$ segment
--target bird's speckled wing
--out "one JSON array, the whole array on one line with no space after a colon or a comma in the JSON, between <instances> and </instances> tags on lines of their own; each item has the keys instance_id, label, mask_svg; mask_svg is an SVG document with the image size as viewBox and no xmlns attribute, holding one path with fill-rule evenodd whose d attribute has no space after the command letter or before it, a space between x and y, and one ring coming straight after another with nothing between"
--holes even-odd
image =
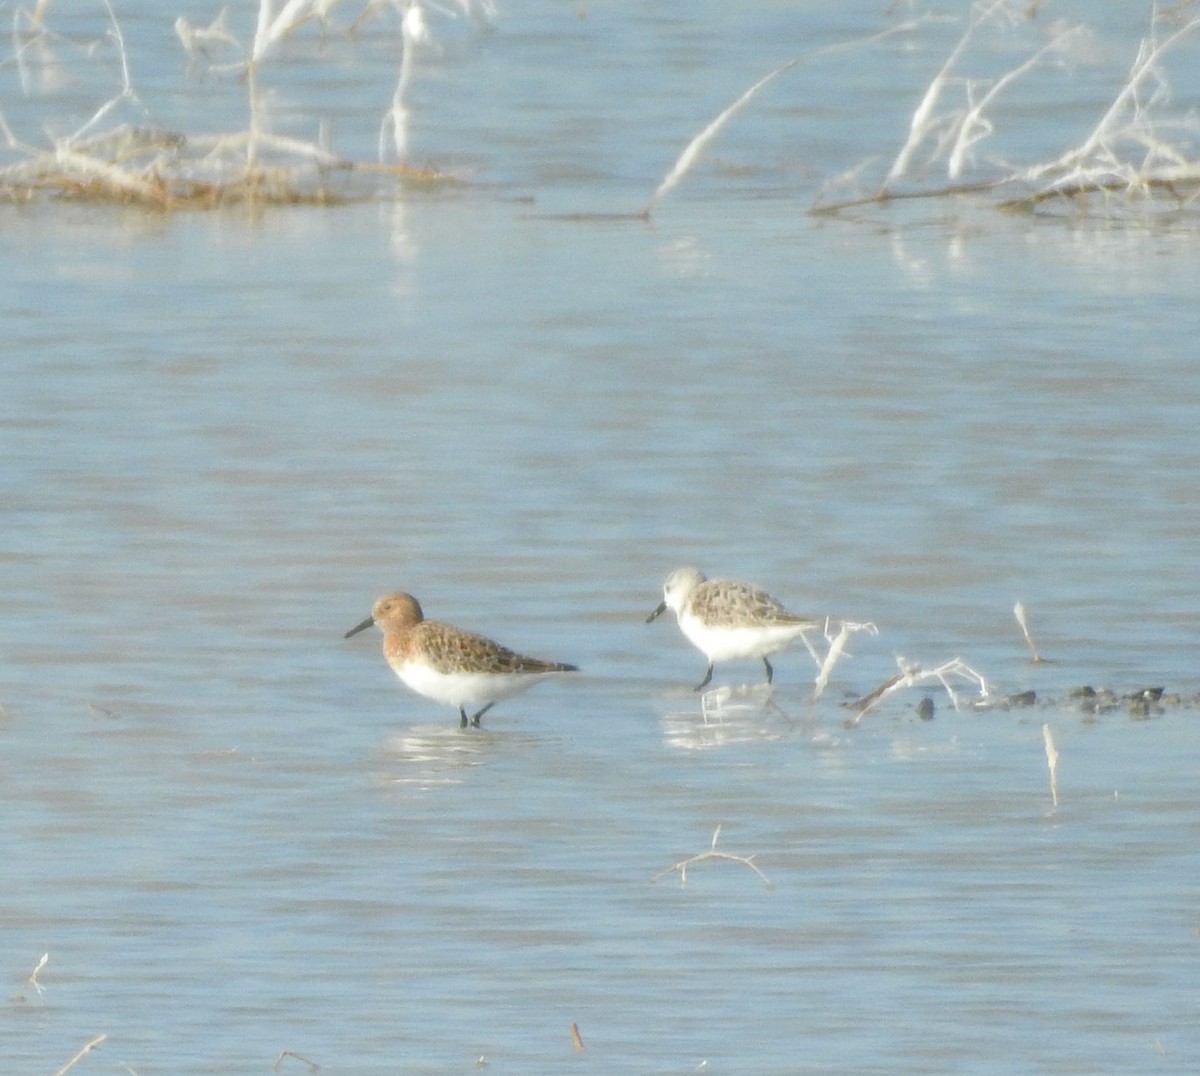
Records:
<instances>
[{"instance_id":1,"label":"bird's speckled wing","mask_svg":"<svg viewBox=\"0 0 1200 1076\"><path fill-rule=\"evenodd\" d=\"M523 656L483 636L434 621L424 621L415 630L410 654L423 660L436 671L447 674L467 672L498 674L526 673L533 674L561 671L576 671L576 666Z\"/></svg>"},{"instance_id":2,"label":"bird's speckled wing","mask_svg":"<svg viewBox=\"0 0 1200 1076\"><path fill-rule=\"evenodd\" d=\"M791 613L777 600L762 589L747 584L725 580L709 580L700 585L691 597L691 613L711 627L734 627L754 625L792 625L809 624L815 627L819 624L813 618L797 616Z\"/></svg>"}]
</instances>

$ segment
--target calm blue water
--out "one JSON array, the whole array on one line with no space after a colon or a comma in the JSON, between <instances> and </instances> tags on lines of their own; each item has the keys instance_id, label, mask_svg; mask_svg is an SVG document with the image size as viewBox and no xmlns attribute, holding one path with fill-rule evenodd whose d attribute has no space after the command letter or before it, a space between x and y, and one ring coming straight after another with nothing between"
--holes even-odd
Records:
<instances>
[{"instance_id":1,"label":"calm blue water","mask_svg":"<svg viewBox=\"0 0 1200 1076\"><path fill-rule=\"evenodd\" d=\"M821 184L870 156L892 159L916 102L962 29L952 20L784 75L736 118L652 219L561 219L561 213L636 213L694 132L762 74L792 57L887 27L876 6L502 6L488 30L436 13L411 88L413 159L463 176L466 184L335 210L163 214L58 203L0 208L0 454L0 818L0 1070L54 1073L95 1035L109 1035L73 1072L267 1072L285 1050L333 1072L734 1072L1184 1072L1200 1067L1197 991L1196 507L1200 500L1199 254L1189 216L1003 215L984 195L809 216ZM724 665L705 704L690 691L705 664L667 619L644 625L668 571L684 563L761 582L796 610L874 622L811 706L812 662L800 648L779 657L769 703L753 663ZM392 588L418 594L428 614L583 667L582 676L497 705L480 732L459 732L455 715L406 692L383 663L375 633L341 639ZM394 81L398 40L382 20L354 41L301 31L263 75L278 129L311 138L324 120L339 151L369 160ZM1146 19L1095 24L1087 50L1019 85L996 155L1031 161L1081 139L1119 87ZM235 78L190 74L162 16L142 5L120 13L139 95L161 124L191 132L244 127L244 89ZM0 108L29 141L79 125L114 87L101 48L105 17L49 5L63 77L23 97L11 65ZM896 654L929 667L961 656L1002 695L1034 688L1038 708L957 713L937 685L900 691L851 729L843 705L894 674ZM1084 683L1121 692L1162 685L1185 700L1148 720L1083 713L1067 693ZM971 61L993 75L1020 62L1042 22L978 39ZM1011 609L1020 599L1047 664L1032 665ZM1042 724L1057 741L1059 807L1051 805ZM652 879L712 844L755 865L712 858ZM230 20L248 38L252 12Z\"/></svg>"}]
</instances>

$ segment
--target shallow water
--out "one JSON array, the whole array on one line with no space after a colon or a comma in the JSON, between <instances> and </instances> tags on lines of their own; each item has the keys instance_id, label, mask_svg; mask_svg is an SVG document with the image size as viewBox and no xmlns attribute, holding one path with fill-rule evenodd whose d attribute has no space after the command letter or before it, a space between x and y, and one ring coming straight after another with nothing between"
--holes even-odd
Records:
<instances>
[{"instance_id":1,"label":"shallow water","mask_svg":"<svg viewBox=\"0 0 1200 1076\"><path fill-rule=\"evenodd\" d=\"M889 148L955 36L948 30L781 83L743 112L652 220L555 220L555 213L640 209L690 134L777 61L878 28L875 12L748 6L742 26L705 4L685 16L646 8L500 12L490 33L438 24L444 50L419 67L413 90L415 150L469 176L463 187L337 210L171 216L62 204L5 208L0 420L3 588L0 775L4 1002L0 1068L54 1072L94 1035L109 1036L77 1071L266 1072L285 1049L335 1072L557 1072L572 1063L608 1072L1185 1071L1200 1064L1195 1002L1196 502L1200 258L1189 223L1019 218L964 200L899 205L829 220L807 215L820 179ZM719 668L714 696L692 694L705 664L666 618L644 625L669 569L684 563L761 582L796 610L873 622L813 707L811 661L800 647L778 657L769 699L753 662ZM399 587L419 595L428 613L585 670L496 707L478 732L401 688L369 634L341 640L379 593ZM301 128L331 114L346 151L371 152L378 111L363 117L365 87L387 104L396 41L368 37L359 50L301 39L273 85ZM190 78L155 20L132 12L124 30L163 122L237 126L237 84ZM843 706L895 673L895 654L929 667L959 655L1002 696L1033 688L1038 707L957 713L937 684L896 693L851 729ZM1185 703L1136 721L1124 706L1089 716L1068 693L1084 683L1129 692L1161 684ZM1102 67L1083 65L1069 85L1081 104L1035 134L1058 145L1106 100ZM1011 610L1020 599L1046 663L1032 664ZM1060 751L1057 809L1050 801L1043 723ZM1096 36L1098 52L1125 56L1116 26ZM671 865L711 849L754 861L708 858L672 874ZM38 97L4 102L7 119L37 111Z\"/></svg>"}]
</instances>

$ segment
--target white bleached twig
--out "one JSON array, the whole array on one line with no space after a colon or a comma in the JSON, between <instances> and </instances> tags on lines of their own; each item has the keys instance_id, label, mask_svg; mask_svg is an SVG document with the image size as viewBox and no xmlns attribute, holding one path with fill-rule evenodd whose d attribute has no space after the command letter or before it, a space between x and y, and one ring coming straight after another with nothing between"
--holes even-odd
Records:
<instances>
[{"instance_id":1,"label":"white bleached twig","mask_svg":"<svg viewBox=\"0 0 1200 1076\"><path fill-rule=\"evenodd\" d=\"M718 824L714 831L709 851L685 858L657 873L652 879L652 883L669 873L679 870L681 887L686 885L687 868L694 863L711 859L718 859L741 863L755 872L769 889L774 889L773 884L753 861L755 855L743 856L716 851L716 846L723 825Z\"/></svg>"},{"instance_id":2,"label":"white bleached twig","mask_svg":"<svg viewBox=\"0 0 1200 1076\"><path fill-rule=\"evenodd\" d=\"M933 122L934 110L952 69L965 50L978 27L1009 0L994 0L991 4L981 12L971 18L963 34L928 87L922 99L911 117L908 137L893 163L884 181L885 189L906 173L917 148L925 138Z\"/></svg>"},{"instance_id":3,"label":"white bleached twig","mask_svg":"<svg viewBox=\"0 0 1200 1076\"><path fill-rule=\"evenodd\" d=\"M116 42L122 73L122 89L118 94L103 104L89 120L65 140L68 144L76 142L90 129L96 125L115 108L124 101L132 101L144 115L148 115L148 111L133 89L124 37L114 11L109 0L104 0L104 5L108 13L111 24L110 37Z\"/></svg>"},{"instance_id":4,"label":"white bleached twig","mask_svg":"<svg viewBox=\"0 0 1200 1076\"><path fill-rule=\"evenodd\" d=\"M859 712L845 723L849 726L856 726L867 713L890 695L903 688L914 686L936 680L947 692L955 709L960 710L959 697L951 685L950 678L959 678L967 681L977 687L981 698L985 698L990 694L985 678L957 657L931 669L924 669L918 664L909 662L901 654L895 657L901 671L854 704Z\"/></svg>"},{"instance_id":5,"label":"white bleached twig","mask_svg":"<svg viewBox=\"0 0 1200 1076\"><path fill-rule=\"evenodd\" d=\"M1046 54L1063 48L1069 40L1083 32L1083 26L1073 26L1061 32L1024 62L997 80L978 102L973 104L961 118L951 133L954 138L954 143L948 157L947 169L950 180L958 179L962 173L970 147L992 132L991 123L985 119L983 113L1007 86L1034 67Z\"/></svg>"},{"instance_id":6,"label":"white bleached twig","mask_svg":"<svg viewBox=\"0 0 1200 1076\"><path fill-rule=\"evenodd\" d=\"M1055 169L1068 169L1090 158L1114 136L1119 119L1128 107L1138 111L1137 96L1142 83L1157 70L1158 63L1167 52L1200 26L1200 18L1193 18L1159 43L1152 38L1142 41L1127 81L1097 125L1079 146L1063 155L1058 160L1028 169L1023 178L1030 180Z\"/></svg>"},{"instance_id":7,"label":"white bleached twig","mask_svg":"<svg viewBox=\"0 0 1200 1076\"><path fill-rule=\"evenodd\" d=\"M843 654L847 643L852 634L864 631L872 635L878 635L878 630L875 624L871 622L862 623L842 621L839 632L832 640L828 651L820 667L814 686L813 702L819 698L827 686L831 673Z\"/></svg>"},{"instance_id":8,"label":"white bleached twig","mask_svg":"<svg viewBox=\"0 0 1200 1076\"><path fill-rule=\"evenodd\" d=\"M642 210L642 216L649 216L660 200L678 184L690 169L701 152L716 136L728 121L750 101L761 89L781 74L806 61L850 48L873 44L890 36L913 29L923 20L919 19L901 24L859 41L845 42L819 49L805 56L795 58L781 65L758 80L720 113L688 143L668 173Z\"/></svg>"},{"instance_id":9,"label":"white bleached twig","mask_svg":"<svg viewBox=\"0 0 1200 1076\"><path fill-rule=\"evenodd\" d=\"M261 0L259 10L255 36L251 51L250 64L257 63L273 45L295 29L315 16L314 12L305 10L312 6L312 0L288 0L278 15L273 15L273 0Z\"/></svg>"},{"instance_id":10,"label":"white bleached twig","mask_svg":"<svg viewBox=\"0 0 1200 1076\"><path fill-rule=\"evenodd\" d=\"M102 1033L91 1040L82 1047L63 1067L59 1069L55 1076L62 1076L72 1068L85 1056L104 1042L108 1037L107 1033Z\"/></svg>"},{"instance_id":11,"label":"white bleached twig","mask_svg":"<svg viewBox=\"0 0 1200 1076\"><path fill-rule=\"evenodd\" d=\"M49 956L48 952L43 954L35 967L26 980L26 984L32 987L36 992L40 998L44 996L44 989L38 980L38 976L48 963Z\"/></svg>"},{"instance_id":12,"label":"white bleached twig","mask_svg":"<svg viewBox=\"0 0 1200 1076\"><path fill-rule=\"evenodd\" d=\"M1040 655L1032 638L1028 625L1025 609L1022 602L1018 600L1014 607L1014 615L1021 629L1027 644L1031 652L1033 663L1040 663L1044 660Z\"/></svg>"},{"instance_id":13,"label":"white bleached twig","mask_svg":"<svg viewBox=\"0 0 1200 1076\"><path fill-rule=\"evenodd\" d=\"M394 152L397 160L402 161L407 154L408 142L408 112L405 102L405 95L412 77L416 49L430 37L420 6L414 3L406 10L402 20L402 53L400 70L391 105L381 124L379 138L379 158L381 162L385 159L384 138L387 128L391 127Z\"/></svg>"},{"instance_id":14,"label":"white bleached twig","mask_svg":"<svg viewBox=\"0 0 1200 1076\"><path fill-rule=\"evenodd\" d=\"M797 65L801 60L794 59L782 65L761 78L742 94L716 117L696 136L687 145L668 174L660 184L643 210L644 215L649 215L654 207L685 175L701 152L733 115L737 112L763 87L779 75Z\"/></svg>"}]
</instances>

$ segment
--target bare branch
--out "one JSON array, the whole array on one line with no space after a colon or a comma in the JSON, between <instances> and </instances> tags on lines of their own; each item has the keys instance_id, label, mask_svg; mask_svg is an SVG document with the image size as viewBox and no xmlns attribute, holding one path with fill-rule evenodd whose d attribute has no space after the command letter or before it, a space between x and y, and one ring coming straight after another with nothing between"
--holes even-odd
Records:
<instances>
[{"instance_id":1,"label":"bare branch","mask_svg":"<svg viewBox=\"0 0 1200 1076\"><path fill-rule=\"evenodd\" d=\"M716 851L716 846L722 826L718 825L714 831L709 850L705 852L683 859L659 872L651 878L652 883L669 873L679 870L681 887L686 885L688 867L695 863L712 859L725 860L740 863L750 868L760 877L768 889L773 889L774 885L753 861L755 855L743 856Z\"/></svg>"}]
</instances>

